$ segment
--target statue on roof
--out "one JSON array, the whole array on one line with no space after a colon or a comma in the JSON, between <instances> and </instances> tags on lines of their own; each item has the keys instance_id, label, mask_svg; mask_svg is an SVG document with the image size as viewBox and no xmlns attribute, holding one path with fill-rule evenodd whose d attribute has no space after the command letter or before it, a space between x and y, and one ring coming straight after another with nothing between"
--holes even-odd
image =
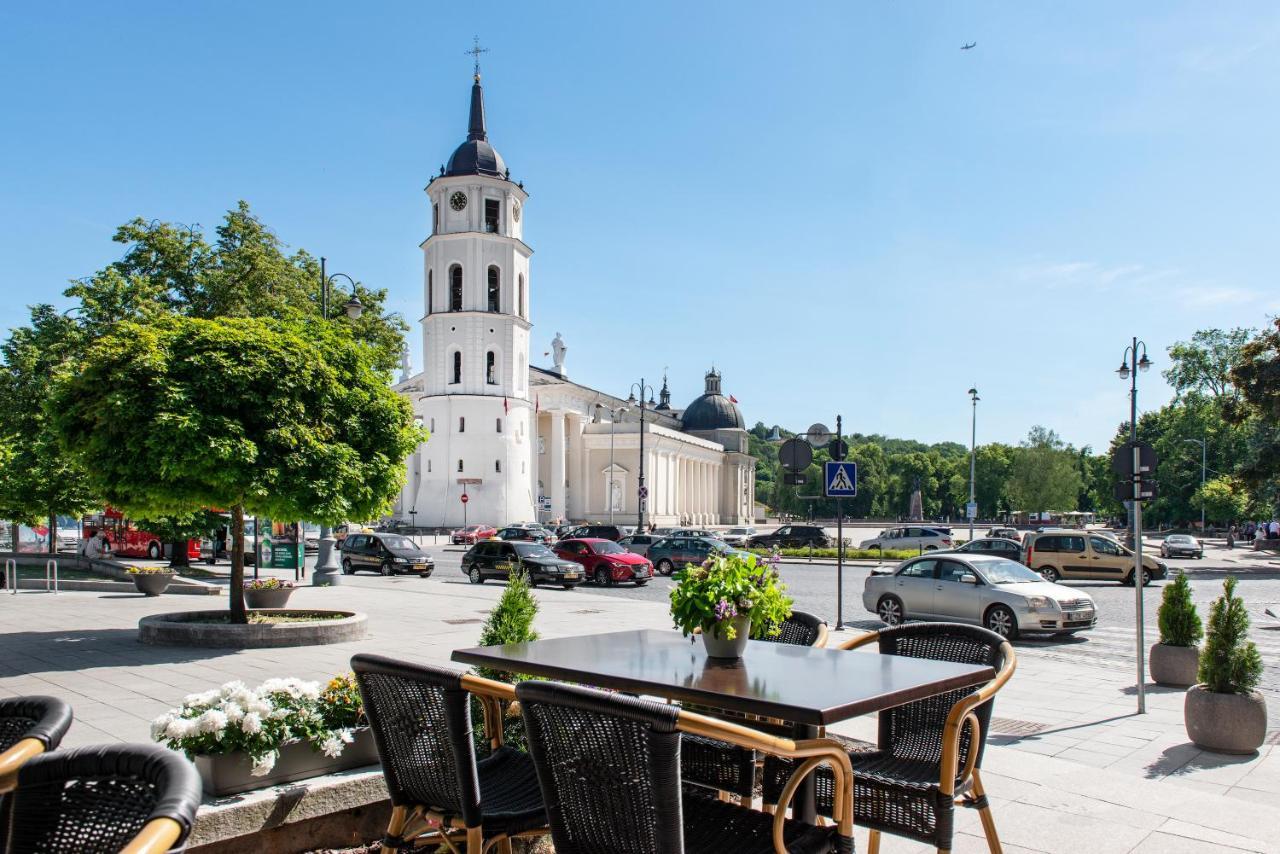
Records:
<instances>
[{"instance_id":1,"label":"statue on roof","mask_svg":"<svg viewBox=\"0 0 1280 854\"><path fill-rule=\"evenodd\" d=\"M553 357L554 371L562 376L564 375L564 364L567 347L559 331L551 343Z\"/></svg>"}]
</instances>

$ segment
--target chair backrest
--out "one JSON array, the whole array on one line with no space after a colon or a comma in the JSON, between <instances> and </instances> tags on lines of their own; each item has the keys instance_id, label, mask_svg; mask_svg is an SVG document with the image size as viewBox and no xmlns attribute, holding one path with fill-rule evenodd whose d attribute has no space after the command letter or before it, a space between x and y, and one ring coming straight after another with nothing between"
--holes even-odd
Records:
<instances>
[{"instance_id":1,"label":"chair backrest","mask_svg":"<svg viewBox=\"0 0 1280 854\"><path fill-rule=\"evenodd\" d=\"M433 666L406 663L379 655L359 654L350 659L378 750L392 804L399 806L422 805L461 815L469 828L482 823L469 697L461 682L461 673Z\"/></svg>"},{"instance_id":2,"label":"chair backrest","mask_svg":"<svg viewBox=\"0 0 1280 854\"><path fill-rule=\"evenodd\" d=\"M680 736L676 729L678 707L580 687L544 682L523 682L516 688L557 854L595 854L606 851L616 854L678 854L684 850L681 817Z\"/></svg>"},{"instance_id":3,"label":"chair backrest","mask_svg":"<svg viewBox=\"0 0 1280 854\"><path fill-rule=\"evenodd\" d=\"M9 852L39 851L45 854L92 854L120 851L153 819L168 818L178 823L183 830L172 850L181 850L193 824L201 799L201 780L193 764L181 755L156 745L120 744L51 752L31 759L19 771L17 788L6 798L4 806Z\"/></svg>"},{"instance_id":4,"label":"chair backrest","mask_svg":"<svg viewBox=\"0 0 1280 854\"><path fill-rule=\"evenodd\" d=\"M990 666L998 671L1004 662L1003 637L982 627L948 623L910 623L880 630L878 642L880 653L958 663ZM965 688L906 704L880 713L878 746L898 757L933 762L941 761L943 728L949 713L956 702L973 692L974 688ZM972 749L977 751L976 762L980 768L993 706L993 698L973 710L982 728L980 744L972 745L970 729L964 728L961 735L959 767L963 768Z\"/></svg>"},{"instance_id":5,"label":"chair backrest","mask_svg":"<svg viewBox=\"0 0 1280 854\"><path fill-rule=\"evenodd\" d=\"M0 700L0 753L22 740L30 737L40 740L48 751L56 749L72 722L73 714L70 706L57 698L46 696L23 696Z\"/></svg>"},{"instance_id":6,"label":"chair backrest","mask_svg":"<svg viewBox=\"0 0 1280 854\"><path fill-rule=\"evenodd\" d=\"M815 615L800 611L792 611L791 615L781 623L781 634L774 636L763 636L762 640L792 645L813 646L822 634L821 629L826 623Z\"/></svg>"}]
</instances>

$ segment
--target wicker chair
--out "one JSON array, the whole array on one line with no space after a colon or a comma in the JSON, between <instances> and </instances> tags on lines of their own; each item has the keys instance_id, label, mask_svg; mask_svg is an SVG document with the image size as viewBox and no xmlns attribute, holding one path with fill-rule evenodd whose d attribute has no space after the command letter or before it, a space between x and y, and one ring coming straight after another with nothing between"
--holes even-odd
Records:
<instances>
[{"instance_id":1,"label":"wicker chair","mask_svg":"<svg viewBox=\"0 0 1280 854\"><path fill-rule=\"evenodd\" d=\"M12 790L17 781L17 771L30 759L40 754L56 749L70 726L73 716L71 707L59 699L45 696L27 696L0 700L0 794Z\"/></svg>"},{"instance_id":2,"label":"wicker chair","mask_svg":"<svg viewBox=\"0 0 1280 854\"><path fill-rule=\"evenodd\" d=\"M852 818L847 757L838 744L821 739L799 742L775 738L744 727L697 715L663 703L548 682L525 682L515 687L545 800L556 854L690 854L732 852L740 854L852 852ZM788 804L801 778L821 763L830 763L838 827L818 827L761 812L684 790L680 779L681 733L699 734L803 760L794 782L781 797Z\"/></svg>"},{"instance_id":3,"label":"wicker chair","mask_svg":"<svg viewBox=\"0 0 1280 854\"><path fill-rule=\"evenodd\" d=\"M681 757L681 770L684 781L742 797L747 803L753 798L756 786L757 758L754 751L710 739L693 736L684 736ZM828 639L827 623L815 615L799 611L794 611L781 625L779 635L760 638L764 641L801 646L825 647ZM695 711L710 711L698 707L686 706Z\"/></svg>"},{"instance_id":4,"label":"wicker chair","mask_svg":"<svg viewBox=\"0 0 1280 854\"><path fill-rule=\"evenodd\" d=\"M429 841L443 843L449 850L456 851L455 843L464 840L469 854L480 854L492 846L510 852L510 838L547 834L547 818L532 761L527 754L503 745L499 699L514 699L513 689L508 685L436 667L411 664L376 655L358 654L351 661L379 753L393 809L383 846L387 848L412 848ZM472 733L471 698L480 699L492 753L477 761Z\"/></svg>"},{"instance_id":5,"label":"wicker chair","mask_svg":"<svg viewBox=\"0 0 1280 854\"><path fill-rule=\"evenodd\" d=\"M16 789L5 798L3 822L7 835L6 852L39 852L43 854L154 854L183 850L201 800L201 780L193 764L179 754L155 745L126 744L88 747L50 753L32 758L19 771Z\"/></svg>"},{"instance_id":6,"label":"wicker chair","mask_svg":"<svg viewBox=\"0 0 1280 854\"><path fill-rule=\"evenodd\" d=\"M840 649L853 649L875 642L883 654L992 666L997 676L979 689L953 691L880 712L877 748L848 754L854 774L855 821L871 830L869 854L877 853L882 831L933 845L940 852L951 851L956 805L978 809L991 853L1002 851L980 774L994 694L1010 679L1017 663L1012 646L1001 636L980 627L942 623L912 623L865 634L842 644ZM778 802L794 763L771 758L765 760L763 794L766 809ZM831 816L833 778L820 768L816 776L818 812Z\"/></svg>"}]
</instances>

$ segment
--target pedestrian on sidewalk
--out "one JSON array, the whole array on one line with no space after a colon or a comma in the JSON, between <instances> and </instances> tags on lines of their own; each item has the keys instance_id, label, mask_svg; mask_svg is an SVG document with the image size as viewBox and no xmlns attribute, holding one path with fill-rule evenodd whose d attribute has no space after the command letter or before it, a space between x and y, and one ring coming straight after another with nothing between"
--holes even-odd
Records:
<instances>
[{"instance_id":1,"label":"pedestrian on sidewalk","mask_svg":"<svg viewBox=\"0 0 1280 854\"><path fill-rule=\"evenodd\" d=\"M1236 532L1235 526L1231 525L1228 529L1226 537L1227 548L1230 550L1234 549Z\"/></svg>"}]
</instances>

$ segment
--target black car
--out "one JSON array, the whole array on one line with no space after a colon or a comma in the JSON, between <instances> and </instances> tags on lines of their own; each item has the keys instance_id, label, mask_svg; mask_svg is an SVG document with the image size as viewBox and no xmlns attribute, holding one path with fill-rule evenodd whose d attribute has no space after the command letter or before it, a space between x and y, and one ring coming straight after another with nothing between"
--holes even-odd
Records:
<instances>
[{"instance_id":1,"label":"black car","mask_svg":"<svg viewBox=\"0 0 1280 854\"><path fill-rule=\"evenodd\" d=\"M496 536L503 541L521 541L541 543L546 544L553 536L545 529L537 527L510 526L499 530Z\"/></svg>"},{"instance_id":2,"label":"black car","mask_svg":"<svg viewBox=\"0 0 1280 854\"><path fill-rule=\"evenodd\" d=\"M541 543L522 541L490 541L478 543L465 553L462 559L461 568L473 584L480 584L489 578L508 579L513 571L522 570L528 575L531 585L536 585L543 582L562 585L567 590L583 581L583 569L578 563L561 558Z\"/></svg>"},{"instance_id":3,"label":"black car","mask_svg":"<svg viewBox=\"0 0 1280 854\"><path fill-rule=\"evenodd\" d=\"M587 539L594 538L611 540L617 542L629 533L629 529L625 529L621 526L604 524L589 524L575 527L561 539Z\"/></svg>"},{"instance_id":4,"label":"black car","mask_svg":"<svg viewBox=\"0 0 1280 854\"><path fill-rule=\"evenodd\" d=\"M343 538L340 547L342 572L349 575L360 570L378 571L383 575L392 575L402 573L415 573L424 578L429 577L434 570L434 560L411 540L402 535L389 533L352 533Z\"/></svg>"},{"instance_id":5,"label":"black car","mask_svg":"<svg viewBox=\"0 0 1280 854\"><path fill-rule=\"evenodd\" d=\"M976 539L954 550L961 553L988 555L1005 558L1016 561L1021 563L1021 544L1016 541L1004 538L986 538Z\"/></svg>"},{"instance_id":6,"label":"black car","mask_svg":"<svg viewBox=\"0 0 1280 854\"><path fill-rule=\"evenodd\" d=\"M746 547L752 548L777 546L781 548L802 548L810 546L824 548L831 545L831 541L822 528L816 526L796 525L785 525L770 533L754 535L746 541Z\"/></svg>"}]
</instances>

